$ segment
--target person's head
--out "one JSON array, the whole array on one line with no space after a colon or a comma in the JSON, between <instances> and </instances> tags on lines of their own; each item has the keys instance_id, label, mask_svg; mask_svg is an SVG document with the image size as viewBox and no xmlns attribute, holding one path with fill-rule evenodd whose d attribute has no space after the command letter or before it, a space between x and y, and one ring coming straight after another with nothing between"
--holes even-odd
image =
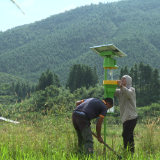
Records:
<instances>
[{"instance_id":1,"label":"person's head","mask_svg":"<svg viewBox=\"0 0 160 160\"><path fill-rule=\"evenodd\" d=\"M109 109L112 107L113 107L113 99L111 98L106 98L102 100L106 101L105 102L108 110Z\"/></svg>"},{"instance_id":2,"label":"person's head","mask_svg":"<svg viewBox=\"0 0 160 160\"><path fill-rule=\"evenodd\" d=\"M121 79L121 84L126 87L129 88L132 86L132 78L128 75L124 75Z\"/></svg>"}]
</instances>

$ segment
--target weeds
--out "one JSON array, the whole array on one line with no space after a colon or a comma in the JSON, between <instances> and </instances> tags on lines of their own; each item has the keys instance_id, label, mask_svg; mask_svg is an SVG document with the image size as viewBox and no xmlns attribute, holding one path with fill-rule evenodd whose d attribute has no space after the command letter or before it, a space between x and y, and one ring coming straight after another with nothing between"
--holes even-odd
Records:
<instances>
[{"instance_id":1,"label":"weeds","mask_svg":"<svg viewBox=\"0 0 160 160\"><path fill-rule=\"evenodd\" d=\"M3 122L1 122L0 133L1 134L0 141L1 141L0 148L0 152L1 160L11 159L21 160L25 160L29 159L31 160L35 160L39 159L44 160L50 159L57 160L61 159L66 160L87 159L87 157L78 153L77 142L77 138L76 133L72 125L71 116L72 115L68 113L59 115L52 115L52 113L47 113L48 115L44 116L41 114L30 112L24 112L21 108L19 109L24 114L18 114L20 122L19 124L14 124ZM107 144L113 148L116 152L126 158L127 160L132 159L140 159L147 160L158 159L160 156L159 150L160 152L159 128L160 130L159 123L160 118L155 119L148 119L145 125L137 124L135 131L135 138L136 150L134 155L129 155L131 154L124 155L122 137L121 138L122 126L120 125L111 125L107 124ZM100 159L106 160L110 159L111 160L118 159L113 152L107 149L104 153L104 146L100 143L94 137L94 152L93 156L88 158L89 159L99 160ZM95 122L92 125L92 130L95 131Z\"/></svg>"},{"instance_id":2,"label":"weeds","mask_svg":"<svg viewBox=\"0 0 160 160\"><path fill-rule=\"evenodd\" d=\"M156 118L158 119L148 119L146 123L143 127L143 131L142 129L139 137L140 142L139 140L139 143L140 147L145 153L149 154L153 154L157 153L160 149L160 141L158 137L159 135L159 125L158 125L160 118Z\"/></svg>"}]
</instances>

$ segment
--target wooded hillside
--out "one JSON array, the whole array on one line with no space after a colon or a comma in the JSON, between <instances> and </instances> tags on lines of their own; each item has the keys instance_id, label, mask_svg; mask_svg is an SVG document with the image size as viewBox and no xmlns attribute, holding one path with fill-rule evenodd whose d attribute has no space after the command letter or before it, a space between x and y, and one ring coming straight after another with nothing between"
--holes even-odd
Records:
<instances>
[{"instance_id":1,"label":"wooded hillside","mask_svg":"<svg viewBox=\"0 0 160 160\"><path fill-rule=\"evenodd\" d=\"M129 67L141 61L144 63L160 69L160 63L157 62L160 58L160 47L159 43L160 35L160 1L154 0L131 0L104 4L100 3L97 5L89 5L77 8L60 14L54 15L48 18L35 23L22 26L11 29L4 32L0 32L0 72L4 72L19 76L31 81L37 82L42 72L44 72L48 67L53 72L58 74L63 85L66 83L69 70L72 65L77 63L86 64L92 67L96 66L101 80L103 79L104 70L102 69L103 59L91 50L90 47L99 45L112 43L125 53L128 57L124 58L119 58L117 61L119 67L123 67L126 65ZM119 70L116 70L115 76L118 78Z\"/></svg>"}]
</instances>

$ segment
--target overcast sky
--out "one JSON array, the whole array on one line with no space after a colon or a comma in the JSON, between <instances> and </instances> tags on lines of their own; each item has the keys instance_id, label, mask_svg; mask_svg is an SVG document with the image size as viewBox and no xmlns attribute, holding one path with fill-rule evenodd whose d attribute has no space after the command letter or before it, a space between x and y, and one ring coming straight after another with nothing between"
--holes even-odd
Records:
<instances>
[{"instance_id":1,"label":"overcast sky","mask_svg":"<svg viewBox=\"0 0 160 160\"><path fill-rule=\"evenodd\" d=\"M26 24L32 23L36 21L41 21L39 20L44 19L51 16L52 15L57 14L63 12L67 10L73 9L80 6L88 5L92 3L94 4L98 4L100 2L104 3L118 1L120 0L62 0L64 1L60 0L14 0L24 12L26 14L24 15L17 7L17 6L12 3L11 0L0 0L0 20L1 18L0 27L0 31L5 31L12 28Z\"/></svg>"}]
</instances>

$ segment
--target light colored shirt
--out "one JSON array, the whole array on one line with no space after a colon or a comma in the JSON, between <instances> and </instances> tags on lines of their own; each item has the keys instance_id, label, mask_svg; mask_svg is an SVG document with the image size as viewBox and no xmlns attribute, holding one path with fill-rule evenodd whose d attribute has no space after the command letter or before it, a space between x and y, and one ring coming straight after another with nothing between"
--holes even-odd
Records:
<instances>
[{"instance_id":1,"label":"light colored shirt","mask_svg":"<svg viewBox=\"0 0 160 160\"><path fill-rule=\"evenodd\" d=\"M137 118L138 114L137 115L136 104L136 95L135 90L131 85L132 80L130 76L124 76L126 79L126 87L123 86L121 89L116 89L115 96L118 98L119 102L120 111L121 121L123 123L128 120L131 120Z\"/></svg>"}]
</instances>

